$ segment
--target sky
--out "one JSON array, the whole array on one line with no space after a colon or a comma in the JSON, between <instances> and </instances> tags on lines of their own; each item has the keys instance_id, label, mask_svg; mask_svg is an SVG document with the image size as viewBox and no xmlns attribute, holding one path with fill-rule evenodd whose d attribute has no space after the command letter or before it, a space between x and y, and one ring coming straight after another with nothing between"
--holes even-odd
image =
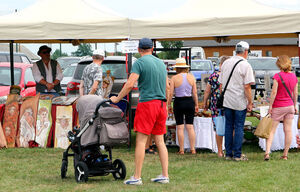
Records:
<instances>
[{"instance_id":1,"label":"sky","mask_svg":"<svg viewBox=\"0 0 300 192\"><path fill-rule=\"evenodd\" d=\"M184 4L187 0L132 0L96 0L101 4L113 10L123 16L129 17L130 18L155 16L171 10L175 8L179 7ZM39 0L0 0L0 15L8 14L14 12L16 9L19 10L23 9L33 4ZM300 0L254 0L259 3L270 6L290 10L300 10ZM69 54L77 49L78 47L67 44L62 44L62 52L66 52ZM102 44L98 43L96 46L110 52L114 51L114 44ZM41 44L22 44L28 47L34 54L36 51ZM60 45L55 44L51 45L53 50L58 49ZM96 44L92 44L93 50ZM120 51L120 45L116 48ZM207 1L203 0L201 1Z\"/></svg>"}]
</instances>

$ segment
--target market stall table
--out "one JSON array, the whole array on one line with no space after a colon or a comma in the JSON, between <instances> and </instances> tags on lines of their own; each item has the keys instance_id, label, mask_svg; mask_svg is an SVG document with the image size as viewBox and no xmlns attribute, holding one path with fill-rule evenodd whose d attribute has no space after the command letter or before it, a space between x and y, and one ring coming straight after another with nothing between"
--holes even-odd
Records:
<instances>
[{"instance_id":1,"label":"market stall table","mask_svg":"<svg viewBox=\"0 0 300 192\"><path fill-rule=\"evenodd\" d=\"M195 148L202 148L209 149L214 152L216 153L218 151L217 147L216 140L215 132L213 128L212 118L210 117L195 117L194 120L194 124L193 122L196 137L195 142ZM184 148L186 149L190 148L190 146L188 136L186 129L184 129ZM176 136L176 144L179 145L177 135ZM224 142L223 144L223 150L224 148Z\"/></svg>"}]
</instances>

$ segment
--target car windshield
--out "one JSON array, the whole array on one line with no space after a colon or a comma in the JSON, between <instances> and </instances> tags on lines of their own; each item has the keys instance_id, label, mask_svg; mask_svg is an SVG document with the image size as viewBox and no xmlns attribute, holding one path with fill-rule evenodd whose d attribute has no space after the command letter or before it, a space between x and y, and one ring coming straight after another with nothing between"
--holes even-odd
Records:
<instances>
[{"instance_id":1,"label":"car windshield","mask_svg":"<svg viewBox=\"0 0 300 192\"><path fill-rule=\"evenodd\" d=\"M11 83L11 78L10 71L10 67L0 67L0 85L4 86L12 84ZM14 82L17 86L20 82L21 76L21 69L19 68L14 68Z\"/></svg>"},{"instance_id":2,"label":"car windshield","mask_svg":"<svg viewBox=\"0 0 300 192\"><path fill-rule=\"evenodd\" d=\"M211 61L192 61L191 64L191 70L207 71L208 71L212 70Z\"/></svg>"},{"instance_id":3,"label":"car windshield","mask_svg":"<svg viewBox=\"0 0 300 192\"><path fill-rule=\"evenodd\" d=\"M115 79L127 79L126 66L124 61L114 61L104 60L104 61L101 66L102 67L103 75L104 76L106 76L106 71L109 70L111 71L111 76L115 77ZM81 79L83 72L84 68L91 63L80 63L78 65L74 75L74 79Z\"/></svg>"},{"instance_id":4,"label":"car windshield","mask_svg":"<svg viewBox=\"0 0 300 192\"><path fill-rule=\"evenodd\" d=\"M66 77L73 77L74 72L76 68L76 66L74 65L70 66L68 66L63 72L63 76Z\"/></svg>"},{"instance_id":5,"label":"car windshield","mask_svg":"<svg viewBox=\"0 0 300 192\"><path fill-rule=\"evenodd\" d=\"M248 61L251 65L254 71L255 70L279 70L279 69L276 64L276 59L274 58L264 59L260 59L256 58L258 59L248 59Z\"/></svg>"},{"instance_id":6,"label":"car windshield","mask_svg":"<svg viewBox=\"0 0 300 192\"><path fill-rule=\"evenodd\" d=\"M78 63L80 60L80 58L58 58L57 61L60 65L62 69L64 69L70 64L74 63Z\"/></svg>"}]
</instances>

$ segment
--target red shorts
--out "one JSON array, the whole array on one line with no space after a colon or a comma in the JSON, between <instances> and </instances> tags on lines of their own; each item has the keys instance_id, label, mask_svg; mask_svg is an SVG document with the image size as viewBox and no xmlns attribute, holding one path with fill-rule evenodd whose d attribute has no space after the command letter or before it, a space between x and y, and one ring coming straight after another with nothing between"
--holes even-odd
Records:
<instances>
[{"instance_id":1,"label":"red shorts","mask_svg":"<svg viewBox=\"0 0 300 192\"><path fill-rule=\"evenodd\" d=\"M160 100L152 100L150 101L138 103L135 115L134 122L134 131L140 132L145 134L148 135L152 134L155 135L162 135L166 133L166 123L167 115L166 102L164 102Z\"/></svg>"}]
</instances>

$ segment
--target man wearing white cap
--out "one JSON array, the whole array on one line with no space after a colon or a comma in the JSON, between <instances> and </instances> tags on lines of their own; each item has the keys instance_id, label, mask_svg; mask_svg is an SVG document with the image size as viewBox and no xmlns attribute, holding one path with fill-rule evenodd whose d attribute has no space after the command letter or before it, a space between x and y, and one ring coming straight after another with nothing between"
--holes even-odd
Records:
<instances>
[{"instance_id":1,"label":"man wearing white cap","mask_svg":"<svg viewBox=\"0 0 300 192\"><path fill-rule=\"evenodd\" d=\"M93 56L92 54L93 61L94 62L90 64L84 69L79 88L80 96L91 94L94 94L100 96L102 95L102 88L101 90L102 84L102 70L101 65L104 59L105 54L103 50L99 49L93 51Z\"/></svg>"},{"instance_id":2,"label":"man wearing white cap","mask_svg":"<svg viewBox=\"0 0 300 192\"><path fill-rule=\"evenodd\" d=\"M250 48L248 42L242 41L237 43L235 51L236 51L236 56L234 56L224 62L221 69L221 73L219 79L223 90L230 78L227 88L225 92L223 105L225 113L226 124L225 129L225 139L226 159L239 161L243 160L248 160L246 156L242 154L242 150L243 134L244 124L247 110L250 111L252 110L252 106L251 85L255 83L253 72L251 65L247 61L248 53L250 52ZM230 74L232 74L231 79Z\"/></svg>"}]
</instances>

